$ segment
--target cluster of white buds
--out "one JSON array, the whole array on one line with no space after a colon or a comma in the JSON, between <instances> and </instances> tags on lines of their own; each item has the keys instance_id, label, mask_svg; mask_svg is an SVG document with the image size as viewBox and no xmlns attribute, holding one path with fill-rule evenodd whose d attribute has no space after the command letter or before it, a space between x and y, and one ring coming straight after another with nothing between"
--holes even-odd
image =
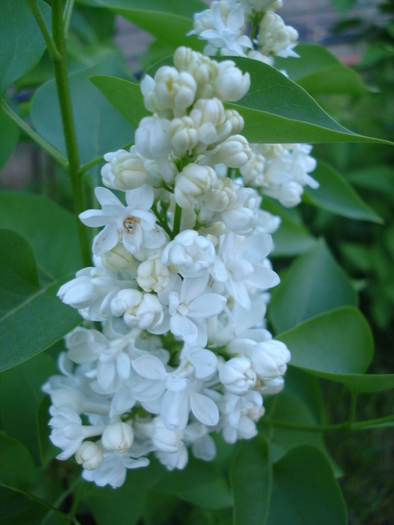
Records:
<instances>
[{"instance_id":1,"label":"cluster of white buds","mask_svg":"<svg viewBox=\"0 0 394 525\"><path fill-rule=\"evenodd\" d=\"M250 79L229 60L219 63L187 48L179 48L174 55L174 67L164 66L141 83L146 107L155 114L142 120L135 134L135 146L128 152L122 150L106 154L102 174L104 185L124 192L124 203L108 189L98 187L95 192L102 209L82 212L80 219L86 226L103 228L93 241L94 267L81 270L74 279L61 287L57 295L66 303L79 310L86 322L66 337L67 353L60 354L59 365L62 375L51 377L43 387L52 399L50 427L52 442L62 449L59 460L74 456L83 467L83 477L100 485L120 486L124 482L127 469L149 465L148 455L152 453L169 469L183 469L187 463L189 445L195 457L208 461L217 454L211 432L220 432L228 443L256 436L256 422L264 414L263 395L280 392L290 353L284 344L274 340L265 327L264 319L269 289L278 284L279 279L267 258L273 247L271 234L279 225L278 219L260 209L261 198L256 190L227 175L228 168L243 168L251 159L252 151L242 134L243 119L236 111L224 109L223 102L239 100L248 91ZM93 328L92 321L102 322L102 332Z\"/></svg>"},{"instance_id":2,"label":"cluster of white buds","mask_svg":"<svg viewBox=\"0 0 394 525\"><path fill-rule=\"evenodd\" d=\"M299 57L292 49L297 45L298 32L290 26L286 26L283 20L275 11L283 6L282 0L222 0L212 2L210 8L194 16L194 30L189 34L195 34L201 39L209 41L204 51L207 55L230 55L247 57L274 66L274 57ZM315 189L320 185L308 174L316 168L316 161L310 154L312 146L306 144L282 145L259 145L251 145L252 153L250 160L240 168L244 184L251 187L259 188L262 193L278 200L284 207L292 207L300 204L305 185ZM247 36L243 33L251 29L256 28L256 34Z\"/></svg>"}]
</instances>

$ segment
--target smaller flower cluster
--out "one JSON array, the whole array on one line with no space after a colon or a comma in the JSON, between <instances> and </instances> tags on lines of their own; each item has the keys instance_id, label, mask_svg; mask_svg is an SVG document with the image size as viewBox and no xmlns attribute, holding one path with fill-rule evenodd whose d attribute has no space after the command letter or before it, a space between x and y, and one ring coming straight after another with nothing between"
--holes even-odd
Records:
<instances>
[{"instance_id":1,"label":"smaller flower cluster","mask_svg":"<svg viewBox=\"0 0 394 525\"><path fill-rule=\"evenodd\" d=\"M98 187L95 194L102 209L84 211L79 218L89 227L103 227L93 241L93 267L80 270L74 279L62 286L58 293L63 302L79 310L86 323L66 337L67 353L60 356L59 366L62 374L49 379L43 388L51 397L51 441L62 449L59 460L74 456L84 469L83 477L100 485L120 486L124 482L127 470L148 465L151 452L169 469L184 468L187 462L189 445L196 457L209 461L217 454L211 432L220 432L228 443L251 438L257 433L256 422L264 413L263 395L276 393L283 388L283 376L291 354L283 343L273 340L264 323L269 288L278 284L279 279L267 258L273 247L271 234L279 225L278 219L260 209L261 199L256 190L227 175L228 168L243 168L253 155L247 141L241 134L243 119L235 110L226 110L222 102L238 100L247 92L251 80L229 60L219 63L187 48L179 48L174 55L174 67L162 66L153 77L146 76L141 84L145 105L154 115L142 119L135 134L135 145L128 151L121 150L105 155L106 164L102 170L103 183L108 187L124 192L124 203L109 189ZM93 322L102 323L102 332L92 327Z\"/></svg>"},{"instance_id":2,"label":"smaller flower cluster","mask_svg":"<svg viewBox=\"0 0 394 525\"><path fill-rule=\"evenodd\" d=\"M253 152L250 160L240 169L244 181L248 186L260 188L261 193L276 199L285 207L293 207L300 204L305 185L315 189L320 185L308 174L316 168L316 160L308 154L312 151L312 146L305 144L280 144L270 145L256 144L251 147Z\"/></svg>"},{"instance_id":3,"label":"smaller flower cluster","mask_svg":"<svg viewBox=\"0 0 394 525\"><path fill-rule=\"evenodd\" d=\"M194 28L189 34L195 34L201 39L209 41L203 52L208 55L214 55L219 51L222 56L246 56L273 65L275 56L282 57L299 56L292 50L298 44L298 33L292 26L286 26L283 20L275 11L283 6L282 0L220 0L212 2L209 9L194 15ZM254 34L250 37L244 33L251 24Z\"/></svg>"}]
</instances>

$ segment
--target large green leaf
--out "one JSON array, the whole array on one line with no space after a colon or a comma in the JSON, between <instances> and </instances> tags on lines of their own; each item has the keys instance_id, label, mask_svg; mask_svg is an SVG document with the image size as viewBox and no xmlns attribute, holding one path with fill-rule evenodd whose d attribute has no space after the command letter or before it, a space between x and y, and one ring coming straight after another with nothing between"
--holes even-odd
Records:
<instances>
[{"instance_id":1,"label":"large green leaf","mask_svg":"<svg viewBox=\"0 0 394 525\"><path fill-rule=\"evenodd\" d=\"M95 66L78 71L70 75L70 87L81 162L85 163L110 151L116 150L129 143L133 140L133 130L123 117L108 104L100 93L88 80L90 76L101 74L124 76L124 71L119 62L119 55L115 52L111 52L103 62ZM62 152L66 153L62 124L55 81L51 80L38 89L34 97L32 107L32 121L37 131L47 140Z\"/></svg>"},{"instance_id":2,"label":"large green leaf","mask_svg":"<svg viewBox=\"0 0 394 525\"><path fill-rule=\"evenodd\" d=\"M28 451L24 445L15 439L1 432L0 437L0 517L3 518L17 514L29 508L30 504L30 500L26 492L28 483L31 481L35 473L33 461Z\"/></svg>"},{"instance_id":3,"label":"large green leaf","mask_svg":"<svg viewBox=\"0 0 394 525\"><path fill-rule=\"evenodd\" d=\"M136 129L141 119L152 114L144 107L143 98L138 84L114 77L103 75L95 75L89 79L101 92L109 103Z\"/></svg>"},{"instance_id":4,"label":"large green leaf","mask_svg":"<svg viewBox=\"0 0 394 525\"><path fill-rule=\"evenodd\" d=\"M249 91L243 99L236 103L227 103L226 107L235 109L245 118L245 127L242 133L252 143L277 143L307 142L311 143L332 142L366 142L389 143L380 139L375 139L362 136L345 129L327 114L307 92L274 68L260 62L240 57L231 57L242 71L251 73L251 86ZM135 128L141 117L146 115L143 106L143 98L137 85L132 83L122 82L115 78L100 78L91 79L103 93L109 103L115 107ZM167 64L172 60L167 57L151 68L148 73L153 73L161 65ZM126 100L128 105L134 107L125 111Z\"/></svg>"},{"instance_id":5,"label":"large green leaf","mask_svg":"<svg viewBox=\"0 0 394 525\"><path fill-rule=\"evenodd\" d=\"M315 44L299 44L295 50L300 58L275 58L275 66L279 69L284 69L292 80L293 80L303 87L307 92L314 96L322 94L335 95L339 94L354 95L365 94L369 90L362 81L357 72L345 66L333 55L325 47Z\"/></svg>"},{"instance_id":6,"label":"large green leaf","mask_svg":"<svg viewBox=\"0 0 394 525\"><path fill-rule=\"evenodd\" d=\"M23 443L29 450L36 465L42 465L37 412L44 395L40 388L49 377L57 372L54 359L47 354L41 354L17 366L3 372L0 384L0 408L2 423L6 432ZM9 396L12 391L15 395Z\"/></svg>"},{"instance_id":7,"label":"large green leaf","mask_svg":"<svg viewBox=\"0 0 394 525\"><path fill-rule=\"evenodd\" d=\"M312 426L320 423L305 402L297 395L291 392L287 391L287 381L286 384L286 390L276 396L265 398L266 413L259 425L262 432L270 443L272 459L274 462L280 459L290 450L295 447L303 445L313 446L319 449L326 457L332 466L334 473L339 474L341 473L340 469L332 460L324 442L322 435L314 431L298 430L265 424L271 420L277 422L284 422L288 424Z\"/></svg>"},{"instance_id":8,"label":"large green leaf","mask_svg":"<svg viewBox=\"0 0 394 525\"><path fill-rule=\"evenodd\" d=\"M197 39L195 36L187 38L186 35L193 27L193 14L207 9L206 4L199 0L189 0L186 2L183 0L151 0L148 2L144 0L98 0L99 4L109 8L118 14L123 16L158 39L163 41L168 45L175 47L187 45L201 51L206 42Z\"/></svg>"},{"instance_id":9,"label":"large green leaf","mask_svg":"<svg viewBox=\"0 0 394 525\"><path fill-rule=\"evenodd\" d=\"M277 337L286 344L290 350L292 355L290 366L296 367L319 377L342 383L355 392L362 393L369 393L387 390L394 387L394 374L364 374L371 361L373 353L373 339L369 325L361 313L355 307L341 307L308 320Z\"/></svg>"},{"instance_id":10,"label":"large green leaf","mask_svg":"<svg viewBox=\"0 0 394 525\"><path fill-rule=\"evenodd\" d=\"M135 525L141 517L143 513L145 501L145 494L140 491L133 492L125 491L120 488L114 490L111 488L98 489L94 488L91 492L88 500L89 506L93 514L97 521L98 525Z\"/></svg>"},{"instance_id":11,"label":"large green leaf","mask_svg":"<svg viewBox=\"0 0 394 525\"><path fill-rule=\"evenodd\" d=\"M17 79L33 68L40 58L45 49L46 45L39 28L25 0L2 0L1 5L0 30L0 45L1 49L0 60L0 94L4 94L9 86ZM50 26L51 20L51 10L46 2L39 0L39 7L48 26Z\"/></svg>"},{"instance_id":12,"label":"large green leaf","mask_svg":"<svg viewBox=\"0 0 394 525\"><path fill-rule=\"evenodd\" d=\"M251 74L251 86L245 97L238 102L226 105L242 113L245 120L245 127L243 133L251 143L290 143L295 142L299 143L346 142L366 142L389 143L386 141L365 137L352 132L343 127L327 114L305 90L277 70L261 62L239 57L231 57L240 69Z\"/></svg>"},{"instance_id":13,"label":"large green leaf","mask_svg":"<svg viewBox=\"0 0 394 525\"><path fill-rule=\"evenodd\" d=\"M69 212L52 201L42 196L24 193L2 192L0 196L0 228L11 229L28 239L36 255L40 276L46 283L62 278L67 274L78 271L83 265L80 249L77 241L78 237L75 217Z\"/></svg>"},{"instance_id":14,"label":"large green leaf","mask_svg":"<svg viewBox=\"0 0 394 525\"><path fill-rule=\"evenodd\" d=\"M56 296L57 290L71 275L45 288L40 287L38 279L38 270L33 250L25 239L12 230L0 230L0 287L1 291L0 302L0 338L2 342L2 351L0 357L0 370L5 370L26 360L49 347L64 336L81 322L81 318L76 311L63 304Z\"/></svg>"},{"instance_id":15,"label":"large green leaf","mask_svg":"<svg viewBox=\"0 0 394 525\"><path fill-rule=\"evenodd\" d=\"M184 500L207 509L218 509L228 507L232 505L231 496L226 481L222 472L213 463L207 463L190 458L186 469L179 471L165 472L159 482L155 487L156 491L162 492L174 495Z\"/></svg>"},{"instance_id":16,"label":"large green leaf","mask_svg":"<svg viewBox=\"0 0 394 525\"><path fill-rule=\"evenodd\" d=\"M317 525L347 525L346 509L341 493L330 466L322 453L314 447L302 446L294 448L275 464L271 465L268 443L260 437L244 443L233 463L231 471L231 480L234 502L234 525L241 525Z\"/></svg>"},{"instance_id":17,"label":"large green leaf","mask_svg":"<svg viewBox=\"0 0 394 525\"><path fill-rule=\"evenodd\" d=\"M318 189L306 189L304 195L303 200L307 203L341 216L357 220L361 220L375 222L381 224L383 221L359 196L346 180L335 170L323 161L319 161L317 168L313 173L313 178L317 180L320 185Z\"/></svg>"},{"instance_id":18,"label":"large green leaf","mask_svg":"<svg viewBox=\"0 0 394 525\"><path fill-rule=\"evenodd\" d=\"M3 168L12 154L18 142L19 136L19 128L11 118L4 114L0 107L0 141L1 145L0 152L0 170Z\"/></svg>"},{"instance_id":19,"label":"large green leaf","mask_svg":"<svg viewBox=\"0 0 394 525\"><path fill-rule=\"evenodd\" d=\"M288 330L303 321L324 312L343 305L356 305L357 301L356 294L348 279L331 255L324 241L320 240L311 251L303 255L294 262L286 273L281 284L274 290L269 309L269 317L278 333Z\"/></svg>"}]
</instances>

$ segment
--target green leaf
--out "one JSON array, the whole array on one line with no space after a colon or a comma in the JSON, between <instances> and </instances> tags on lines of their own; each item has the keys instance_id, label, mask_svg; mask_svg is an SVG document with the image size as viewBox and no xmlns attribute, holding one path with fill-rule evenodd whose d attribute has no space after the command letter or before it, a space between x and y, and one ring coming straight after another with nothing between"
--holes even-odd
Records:
<instances>
[{"instance_id":1,"label":"green leaf","mask_svg":"<svg viewBox=\"0 0 394 525\"><path fill-rule=\"evenodd\" d=\"M0 227L14 230L21 235L28 239L36 255L40 275L47 283L62 278L67 274L78 271L83 265L78 243L76 241L78 236L75 216L52 201L42 196L24 193L2 192L0 196Z\"/></svg>"},{"instance_id":2,"label":"green leaf","mask_svg":"<svg viewBox=\"0 0 394 525\"><path fill-rule=\"evenodd\" d=\"M260 437L244 443L234 461L231 471L231 480L234 502L234 525L304 525L346 525L347 521L346 510L343 498L330 466L322 453L314 447L304 446L293 448L279 461L273 465L270 462L268 443Z\"/></svg>"},{"instance_id":3,"label":"green leaf","mask_svg":"<svg viewBox=\"0 0 394 525\"><path fill-rule=\"evenodd\" d=\"M7 162L12 154L18 142L19 138L19 128L11 118L6 115L0 107L0 141L1 145L0 152L0 170L4 167Z\"/></svg>"},{"instance_id":4,"label":"green leaf","mask_svg":"<svg viewBox=\"0 0 394 525\"><path fill-rule=\"evenodd\" d=\"M282 392L277 396L265 398L266 413L259 426L261 431L270 443L271 448L272 460L275 462L284 456L288 451L297 446L306 445L312 446L319 449L324 455L332 466L333 471L337 476L342 472L332 459L326 447L321 433L285 428L273 425L267 425L265 421L282 422L297 425L302 425L313 426L320 423L305 402L297 395L291 392L287 391L287 377L286 379L286 390Z\"/></svg>"},{"instance_id":5,"label":"green leaf","mask_svg":"<svg viewBox=\"0 0 394 525\"><path fill-rule=\"evenodd\" d=\"M273 234L274 250L270 255L272 257L291 257L308 251L314 247L316 243L316 239L310 234L303 224L299 217L294 215L292 210L285 208L275 200L264 196L262 208L281 218L281 224L278 230Z\"/></svg>"},{"instance_id":6,"label":"green leaf","mask_svg":"<svg viewBox=\"0 0 394 525\"><path fill-rule=\"evenodd\" d=\"M0 370L4 370L20 363L30 358L49 347L82 322L78 312L64 305L56 296L58 289L70 276L45 288L41 288L38 281L38 270L33 251L28 242L16 232L9 230L0 230L0 288L2 292L0 299L0 338L3 343L0 359Z\"/></svg>"},{"instance_id":7,"label":"green leaf","mask_svg":"<svg viewBox=\"0 0 394 525\"><path fill-rule=\"evenodd\" d=\"M207 509L218 509L228 507L232 505L231 496L224 477L221 471L213 464L204 462L190 458L187 466L184 470L178 471L165 472L158 483L155 487L156 491L162 492L175 495L184 500Z\"/></svg>"},{"instance_id":8,"label":"green leaf","mask_svg":"<svg viewBox=\"0 0 394 525\"><path fill-rule=\"evenodd\" d=\"M208 7L201 0L189 0L186 2L182 0L151 0L148 2L144 0L98 0L99 4L110 9L134 23L154 36L159 40L163 40L168 45L175 47L187 45L198 51L203 49L205 42L197 39L195 36L186 38L186 34L193 28L193 14L204 10Z\"/></svg>"},{"instance_id":9,"label":"green leaf","mask_svg":"<svg viewBox=\"0 0 394 525\"><path fill-rule=\"evenodd\" d=\"M245 118L245 127L242 133L252 143L289 143L354 142L371 142L391 144L387 141L362 136L352 132L341 126L320 107L315 100L298 85L274 68L258 61L240 57L230 57L243 72L249 72L251 77L251 87L243 99L236 103L227 103L226 107L236 109Z\"/></svg>"},{"instance_id":10,"label":"green leaf","mask_svg":"<svg viewBox=\"0 0 394 525\"><path fill-rule=\"evenodd\" d=\"M1 40L0 69L0 94L4 94L9 86L17 79L35 66L45 49L46 45L39 28L25 0L2 0L1 6L0 29ZM49 28L51 25L51 10L48 4L41 0L39 0L39 7Z\"/></svg>"},{"instance_id":11,"label":"green leaf","mask_svg":"<svg viewBox=\"0 0 394 525\"><path fill-rule=\"evenodd\" d=\"M30 500L26 493L27 485L32 479L35 473L33 461L28 451L24 445L15 439L1 432L0 433L0 516L3 518L17 514L29 508L30 504Z\"/></svg>"},{"instance_id":12,"label":"green leaf","mask_svg":"<svg viewBox=\"0 0 394 525\"><path fill-rule=\"evenodd\" d=\"M394 387L394 374L364 374L370 363L373 355L373 340L370 328L365 318L355 307L342 307L317 316L282 334L277 337L287 345L292 354L290 366L295 367L319 377L344 384L356 393L369 393L387 390Z\"/></svg>"},{"instance_id":13,"label":"green leaf","mask_svg":"<svg viewBox=\"0 0 394 525\"><path fill-rule=\"evenodd\" d=\"M281 58L275 58L275 67L286 70L290 78L296 82L301 86L309 93L314 96L323 94L334 95L342 94L349 95L356 95L363 94L369 91L361 79L357 72L345 66L333 55L325 47L315 44L299 44L294 50L301 56L297 58L290 57L285 59Z\"/></svg>"},{"instance_id":14,"label":"green leaf","mask_svg":"<svg viewBox=\"0 0 394 525\"><path fill-rule=\"evenodd\" d=\"M23 443L29 450L36 465L42 465L37 414L38 409L44 397L41 387L50 376L57 373L56 363L52 357L46 354L41 354L17 366L3 372L0 384L0 409L3 426L6 432ZM17 396L9 396L12 391L18 392ZM48 423L48 411L47 418Z\"/></svg>"},{"instance_id":15,"label":"green leaf","mask_svg":"<svg viewBox=\"0 0 394 525\"><path fill-rule=\"evenodd\" d=\"M356 293L345 274L333 258L324 241L320 240L313 249L296 260L290 267L282 281L273 293L269 309L269 318L278 333L288 330L303 321L324 312L343 305L357 305Z\"/></svg>"},{"instance_id":16,"label":"green leaf","mask_svg":"<svg viewBox=\"0 0 394 525\"><path fill-rule=\"evenodd\" d=\"M85 163L102 155L107 152L116 150L133 141L133 130L123 117L116 112L104 99L100 93L89 81L89 77L99 74L104 74L124 76L124 71L120 64L118 52L111 52L101 64L70 74L70 87L81 162ZM38 89L33 99L31 116L34 126L41 135L63 153L66 153L62 124L55 80L50 80Z\"/></svg>"},{"instance_id":17,"label":"green leaf","mask_svg":"<svg viewBox=\"0 0 394 525\"><path fill-rule=\"evenodd\" d=\"M360 189L369 190L382 194L387 198L394 200L394 197L392 189L394 184L394 169L387 165L379 165L375 166L370 166L352 171L347 176L347 180L349 181Z\"/></svg>"},{"instance_id":18,"label":"green leaf","mask_svg":"<svg viewBox=\"0 0 394 525\"><path fill-rule=\"evenodd\" d=\"M89 77L90 81L101 91L108 103L112 105L135 129L141 119L152 114L145 108L139 85L135 83L110 76L100 75Z\"/></svg>"},{"instance_id":19,"label":"green leaf","mask_svg":"<svg viewBox=\"0 0 394 525\"><path fill-rule=\"evenodd\" d=\"M122 490L122 487L115 490L111 488L98 488L94 487L89 496L88 501L89 506L94 516L97 521L98 525L135 525L142 516L145 502L145 495L142 491L131 492Z\"/></svg>"},{"instance_id":20,"label":"green leaf","mask_svg":"<svg viewBox=\"0 0 394 525\"><path fill-rule=\"evenodd\" d=\"M312 174L314 179L318 181L320 185L318 189L314 189L306 188L303 199L306 203L347 218L358 220L369 221L382 224L383 220L364 202L346 180L335 170L323 161L319 161L317 168Z\"/></svg>"}]
</instances>

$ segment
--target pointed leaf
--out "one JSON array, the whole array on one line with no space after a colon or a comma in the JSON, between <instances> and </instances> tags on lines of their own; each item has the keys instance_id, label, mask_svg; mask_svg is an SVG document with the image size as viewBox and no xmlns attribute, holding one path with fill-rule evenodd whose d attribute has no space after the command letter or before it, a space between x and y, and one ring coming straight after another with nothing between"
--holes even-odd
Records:
<instances>
[{"instance_id":1,"label":"pointed leaf","mask_svg":"<svg viewBox=\"0 0 394 525\"><path fill-rule=\"evenodd\" d=\"M79 313L65 305L55 296L62 283L69 280L71 275L60 281L56 281L46 288L41 288L38 281L38 273L36 260L32 249L26 240L14 231L8 230L0 230L0 288L2 292L0 298L0 338L3 344L0 359L0 370L4 370L20 363L49 347L82 322Z\"/></svg>"},{"instance_id":2,"label":"pointed leaf","mask_svg":"<svg viewBox=\"0 0 394 525\"><path fill-rule=\"evenodd\" d=\"M1 6L0 29L0 46L2 51L0 55L0 93L3 94L12 83L28 71L33 68L40 58L44 51L46 46L40 30L28 5L25 0L2 0ZM43 1L39 0L38 4L42 14L49 28L51 24L51 10L49 5Z\"/></svg>"},{"instance_id":3,"label":"pointed leaf","mask_svg":"<svg viewBox=\"0 0 394 525\"><path fill-rule=\"evenodd\" d=\"M357 220L369 221L382 224L383 220L363 201L347 181L339 173L326 163L319 161L317 168L312 174L314 179L318 181L320 185L318 189L306 189L303 198L304 202L344 217Z\"/></svg>"},{"instance_id":4,"label":"pointed leaf","mask_svg":"<svg viewBox=\"0 0 394 525\"><path fill-rule=\"evenodd\" d=\"M294 262L286 273L281 283L274 291L268 312L270 319L278 333L288 330L303 321L324 312L343 305L356 305L357 301L356 294L348 279L331 255L324 241L320 240L312 250L299 258Z\"/></svg>"}]
</instances>

